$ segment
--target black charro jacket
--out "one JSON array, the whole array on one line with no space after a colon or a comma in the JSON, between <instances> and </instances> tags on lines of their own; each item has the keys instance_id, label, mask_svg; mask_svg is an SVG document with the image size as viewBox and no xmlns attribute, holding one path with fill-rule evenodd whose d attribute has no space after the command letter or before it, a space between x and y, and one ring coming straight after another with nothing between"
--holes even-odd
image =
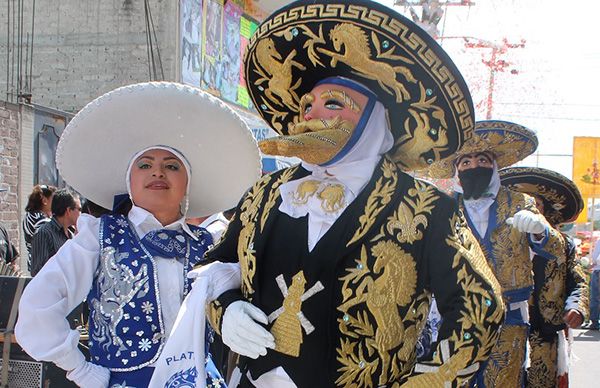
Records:
<instances>
[{"instance_id":1,"label":"black charro jacket","mask_svg":"<svg viewBox=\"0 0 600 388\"><path fill-rule=\"evenodd\" d=\"M241 263L242 289L229 291L210 304L208 314L212 326L219 332L224 311L235 300L246 299L270 316L268 328L275 336L277 349L256 360L240 358L239 367L254 378L281 365L298 387L339 387L414 386L441 387L448 383L454 386L464 383L476 372L491 350L504 315L501 292L480 248L458 210L455 200L440 192L433 186L404 174L388 158L383 158L366 187L345 210L310 253L307 248L307 218L292 219L278 210L281 200L278 190L281 184L308 175L299 165L264 177L252 187L241 201L228 229L216 247L207 254L210 259ZM427 318L431 293L435 293L439 309L444 319L433 360L416 365L415 344Z\"/></svg>"}]
</instances>

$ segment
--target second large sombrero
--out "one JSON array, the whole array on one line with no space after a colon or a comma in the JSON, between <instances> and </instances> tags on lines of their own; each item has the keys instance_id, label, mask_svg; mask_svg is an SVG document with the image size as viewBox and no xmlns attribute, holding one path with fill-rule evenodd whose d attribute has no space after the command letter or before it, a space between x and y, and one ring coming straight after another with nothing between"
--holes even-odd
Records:
<instances>
[{"instance_id":1,"label":"second large sombrero","mask_svg":"<svg viewBox=\"0 0 600 388\"><path fill-rule=\"evenodd\" d=\"M544 206L544 215L552 225L556 225L575 220L584 207L583 199L579 190L573 181L554 171L542 168L532 167L510 167L499 171L501 183L512 190L529 194L542 199Z\"/></svg>"},{"instance_id":2,"label":"second large sombrero","mask_svg":"<svg viewBox=\"0 0 600 388\"><path fill-rule=\"evenodd\" d=\"M498 168L502 168L510 166L524 159L536 151L538 144L538 140L535 132L519 124L500 120L486 120L476 122L475 127L475 135L470 139L451 157L436 162L430 166L428 172L431 177L438 178L451 178L455 175L456 169L455 163L461 156L481 152L490 152L494 154L495 160Z\"/></svg>"},{"instance_id":3,"label":"second large sombrero","mask_svg":"<svg viewBox=\"0 0 600 388\"><path fill-rule=\"evenodd\" d=\"M263 119L279 134L286 135L293 124L298 121L300 98L312 89L317 82L330 76L343 76L361 83L373 91L387 108L395 143L391 151L393 158L406 170L423 169L435 162L451 155L472 135L474 125L472 101L466 84L457 68L441 47L423 30L411 21L389 8L376 2L366 0L332 1L299 0L271 14L259 27L249 44L245 57L245 77L251 98Z\"/></svg>"}]
</instances>

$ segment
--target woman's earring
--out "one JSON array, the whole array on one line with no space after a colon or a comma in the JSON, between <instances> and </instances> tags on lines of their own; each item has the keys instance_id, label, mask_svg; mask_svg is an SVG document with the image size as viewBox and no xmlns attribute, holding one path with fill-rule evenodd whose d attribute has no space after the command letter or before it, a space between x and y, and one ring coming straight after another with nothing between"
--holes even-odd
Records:
<instances>
[{"instance_id":1,"label":"woman's earring","mask_svg":"<svg viewBox=\"0 0 600 388\"><path fill-rule=\"evenodd\" d=\"M184 200L180 205L180 211L182 215L186 215L189 208L189 199L187 195L186 195ZM182 207L183 205L183 209Z\"/></svg>"}]
</instances>

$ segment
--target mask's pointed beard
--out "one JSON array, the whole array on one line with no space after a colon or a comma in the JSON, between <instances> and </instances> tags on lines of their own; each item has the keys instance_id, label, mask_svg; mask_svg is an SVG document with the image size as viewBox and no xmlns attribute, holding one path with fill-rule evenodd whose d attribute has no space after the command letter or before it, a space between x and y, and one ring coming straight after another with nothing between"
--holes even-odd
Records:
<instances>
[{"instance_id":1,"label":"mask's pointed beard","mask_svg":"<svg viewBox=\"0 0 600 388\"><path fill-rule=\"evenodd\" d=\"M338 117L330 120L326 120L316 119L298 123L290 131L290 135L286 136L281 136L263 140L258 143L260 150L265 154L292 157L297 157L308 163L315 164L323 164L329 161L337 155L347 143L353 132L355 125Z\"/></svg>"},{"instance_id":2,"label":"mask's pointed beard","mask_svg":"<svg viewBox=\"0 0 600 388\"><path fill-rule=\"evenodd\" d=\"M493 168L481 167L474 168L461 171L458 174L461 185L463 189L463 194L465 199L479 199L487 189L490 183L493 172Z\"/></svg>"}]
</instances>

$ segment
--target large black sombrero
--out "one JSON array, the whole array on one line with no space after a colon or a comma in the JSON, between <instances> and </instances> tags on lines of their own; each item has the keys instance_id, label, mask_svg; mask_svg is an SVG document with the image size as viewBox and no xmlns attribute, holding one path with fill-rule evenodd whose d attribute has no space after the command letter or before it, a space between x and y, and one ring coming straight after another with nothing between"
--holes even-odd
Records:
<instances>
[{"instance_id":1,"label":"large black sombrero","mask_svg":"<svg viewBox=\"0 0 600 388\"><path fill-rule=\"evenodd\" d=\"M585 206L580 192L573 181L558 173L547 169L532 167L510 167L499 171L501 181L502 185L507 186L509 189L529 194L541 198L544 205L544 216L553 225L574 221Z\"/></svg>"},{"instance_id":2,"label":"large black sombrero","mask_svg":"<svg viewBox=\"0 0 600 388\"><path fill-rule=\"evenodd\" d=\"M441 47L423 30L411 21L386 6L367 0L299 0L271 14L260 26L250 41L244 60L247 86L253 102L263 119L279 134L287 135L291 125L299 120L299 100L319 81L329 76L343 76L362 83L375 93L388 110L392 131L396 141L390 155L405 169L418 170L453 154L472 135L474 126L472 101L466 84L457 68Z\"/></svg>"},{"instance_id":3,"label":"large black sombrero","mask_svg":"<svg viewBox=\"0 0 600 388\"><path fill-rule=\"evenodd\" d=\"M498 120L484 120L475 123L475 135L464 144L452 157L437 161L429 168L428 174L435 178L451 178L455 175L456 169L455 163L461 156L479 152L490 152L494 154L498 169L510 166L524 159L535 152L539 143L535 132L519 124Z\"/></svg>"}]
</instances>

